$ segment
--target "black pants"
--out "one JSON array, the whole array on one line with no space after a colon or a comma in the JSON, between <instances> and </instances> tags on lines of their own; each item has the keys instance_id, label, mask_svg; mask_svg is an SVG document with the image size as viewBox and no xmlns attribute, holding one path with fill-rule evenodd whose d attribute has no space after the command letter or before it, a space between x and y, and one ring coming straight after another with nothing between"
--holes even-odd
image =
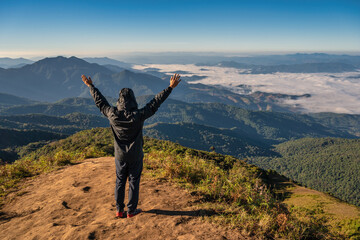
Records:
<instances>
[{"instance_id":1,"label":"black pants","mask_svg":"<svg viewBox=\"0 0 360 240\"><path fill-rule=\"evenodd\" d=\"M116 170L116 179L115 196L117 211L123 211L125 206L124 202L125 194L125 186L128 177L129 179L129 191L127 209L128 207L128 212L133 212L137 208L139 197L139 187L141 174L143 167L143 158L141 158L134 160L136 161L131 160L127 161L120 161L115 158Z\"/></svg>"}]
</instances>

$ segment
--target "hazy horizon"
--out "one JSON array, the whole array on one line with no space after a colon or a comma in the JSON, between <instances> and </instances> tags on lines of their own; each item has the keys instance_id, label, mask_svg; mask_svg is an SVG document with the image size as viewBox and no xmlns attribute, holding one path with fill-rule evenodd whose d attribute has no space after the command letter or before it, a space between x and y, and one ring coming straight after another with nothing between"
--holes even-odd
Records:
<instances>
[{"instance_id":1,"label":"hazy horizon","mask_svg":"<svg viewBox=\"0 0 360 240\"><path fill-rule=\"evenodd\" d=\"M70 58L68 57L87 58L108 58L122 61L124 57L143 56L166 55L174 55L172 56L181 55L189 55L209 57L215 56L224 57L254 57L258 56L279 55L302 54L320 54L339 55L360 56L360 52L332 51L325 52L319 51L306 51L302 52L298 51L290 51L282 52L276 51L272 52L206 52L201 52L193 51L195 52L174 51L152 52L135 52L128 52L120 54L111 55L105 55L101 54L97 55L86 54L82 55L70 54L62 54L36 55L26 56L28 55L0 55L0 58L9 58L14 59L21 58L28 59L33 61L37 61L46 58L51 58L60 56ZM170 61L169 64L173 64Z\"/></svg>"}]
</instances>

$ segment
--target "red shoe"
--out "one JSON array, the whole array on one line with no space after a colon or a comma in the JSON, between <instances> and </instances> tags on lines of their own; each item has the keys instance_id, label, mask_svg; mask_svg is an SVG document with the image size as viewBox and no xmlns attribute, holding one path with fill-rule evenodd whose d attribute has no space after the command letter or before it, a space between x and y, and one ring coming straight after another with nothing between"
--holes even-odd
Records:
<instances>
[{"instance_id":1,"label":"red shoe","mask_svg":"<svg viewBox=\"0 0 360 240\"><path fill-rule=\"evenodd\" d=\"M116 218L124 218L125 216L125 212L123 211L121 212L116 212Z\"/></svg>"},{"instance_id":2,"label":"red shoe","mask_svg":"<svg viewBox=\"0 0 360 240\"><path fill-rule=\"evenodd\" d=\"M127 214L127 218L130 218L136 216L136 215L141 213L143 211L141 209L137 209L131 213L129 213Z\"/></svg>"}]
</instances>

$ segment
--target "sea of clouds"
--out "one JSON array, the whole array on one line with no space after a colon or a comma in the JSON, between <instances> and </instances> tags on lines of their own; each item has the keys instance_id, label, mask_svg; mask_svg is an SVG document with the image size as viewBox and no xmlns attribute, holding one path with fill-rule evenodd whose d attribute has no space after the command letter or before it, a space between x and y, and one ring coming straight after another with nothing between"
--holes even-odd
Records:
<instances>
[{"instance_id":1,"label":"sea of clouds","mask_svg":"<svg viewBox=\"0 0 360 240\"><path fill-rule=\"evenodd\" d=\"M263 74L245 74L245 70L212 66L197 66L193 64L188 64L184 65L178 64L147 64L143 65L135 65L133 68L140 70L148 68L155 68L159 71L170 75L179 71L185 71L189 73L181 75L190 77L194 75L207 77L200 80L190 81L187 83L200 83L210 85L220 85L234 92L244 94L245 92L243 87L237 87L241 85L249 86L252 92L258 91L270 93L278 93L296 95L311 94L311 98L301 98L297 100L285 100L284 104L301 106L305 112L332 112L339 113L360 114L360 72L332 73L285 73Z\"/></svg>"}]
</instances>

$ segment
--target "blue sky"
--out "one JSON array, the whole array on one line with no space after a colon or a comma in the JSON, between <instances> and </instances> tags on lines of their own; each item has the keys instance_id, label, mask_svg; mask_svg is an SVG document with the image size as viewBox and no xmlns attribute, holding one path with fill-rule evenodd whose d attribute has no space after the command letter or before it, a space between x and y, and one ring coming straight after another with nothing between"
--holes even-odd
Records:
<instances>
[{"instance_id":1,"label":"blue sky","mask_svg":"<svg viewBox=\"0 0 360 240\"><path fill-rule=\"evenodd\" d=\"M90 0L56 1L32 1L0 0L0 57L67 55L88 56L109 56L132 52L175 52L179 51L194 52L290 52L360 52L360 1L286 0L221 1L203 0L163 0L139 1L135 0L121 1L94 1Z\"/></svg>"}]
</instances>

